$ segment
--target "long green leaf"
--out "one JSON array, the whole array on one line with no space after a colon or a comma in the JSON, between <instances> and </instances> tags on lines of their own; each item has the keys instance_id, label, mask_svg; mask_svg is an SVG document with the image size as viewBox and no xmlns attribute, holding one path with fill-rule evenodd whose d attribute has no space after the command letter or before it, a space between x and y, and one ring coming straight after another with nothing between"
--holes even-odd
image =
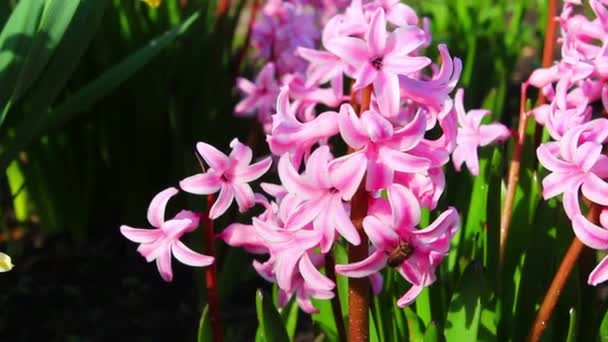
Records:
<instances>
[{"instance_id":1,"label":"long green leaf","mask_svg":"<svg viewBox=\"0 0 608 342\"><path fill-rule=\"evenodd\" d=\"M264 295L261 290L258 290L256 296L256 309L259 323L262 327L263 337L266 342L280 342L289 341L289 338L280 315L272 302L271 296Z\"/></svg>"},{"instance_id":2,"label":"long green leaf","mask_svg":"<svg viewBox=\"0 0 608 342\"><path fill-rule=\"evenodd\" d=\"M61 41L75 13L81 2L80 0L49 0L41 18L40 25L33 39L32 44L16 84L11 101L14 102L19 100L27 89L36 81L38 77L49 61L55 50Z\"/></svg>"},{"instance_id":3,"label":"long green leaf","mask_svg":"<svg viewBox=\"0 0 608 342\"><path fill-rule=\"evenodd\" d=\"M122 62L103 73L100 77L90 83L68 99L53 112L47 112L33 120L22 122L16 129L15 139L8 145L0 157L0 169L5 169L19 151L25 148L35 139L45 133L49 126L58 127L70 120L75 114L85 110L97 101L107 95L150 61L182 34L197 20L199 14L195 13L181 24L165 33L122 61Z\"/></svg>"},{"instance_id":4,"label":"long green leaf","mask_svg":"<svg viewBox=\"0 0 608 342\"><path fill-rule=\"evenodd\" d=\"M206 304L203 310L199 322L197 337L197 341L200 342L204 342L211 341L212 339L212 331L209 318L208 315L208 307Z\"/></svg>"},{"instance_id":5,"label":"long green leaf","mask_svg":"<svg viewBox=\"0 0 608 342\"><path fill-rule=\"evenodd\" d=\"M483 287L483 279L481 265L477 262L473 262L464 271L459 288L454 294L449 309L445 333L447 341L476 341L478 337L479 324L481 315L481 302Z\"/></svg>"},{"instance_id":6,"label":"long green leaf","mask_svg":"<svg viewBox=\"0 0 608 342\"><path fill-rule=\"evenodd\" d=\"M423 339L424 342L441 342L445 340L440 328L438 326L433 320L428 326Z\"/></svg>"}]
</instances>

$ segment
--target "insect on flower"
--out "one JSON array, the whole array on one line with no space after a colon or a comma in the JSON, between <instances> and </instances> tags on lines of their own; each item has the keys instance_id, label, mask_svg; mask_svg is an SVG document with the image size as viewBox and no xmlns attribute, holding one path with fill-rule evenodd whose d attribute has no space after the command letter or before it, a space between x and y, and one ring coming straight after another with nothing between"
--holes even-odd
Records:
<instances>
[{"instance_id":1,"label":"insect on flower","mask_svg":"<svg viewBox=\"0 0 608 342\"><path fill-rule=\"evenodd\" d=\"M397 247L392 251L388 255L387 264L391 267L398 267L413 254L414 250L413 246L408 243L404 241L400 241Z\"/></svg>"}]
</instances>

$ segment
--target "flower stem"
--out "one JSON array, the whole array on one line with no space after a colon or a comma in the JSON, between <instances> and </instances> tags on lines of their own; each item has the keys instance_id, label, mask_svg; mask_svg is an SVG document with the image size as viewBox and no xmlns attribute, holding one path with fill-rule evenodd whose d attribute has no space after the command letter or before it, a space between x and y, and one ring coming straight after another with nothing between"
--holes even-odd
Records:
<instances>
[{"instance_id":1,"label":"flower stem","mask_svg":"<svg viewBox=\"0 0 608 342\"><path fill-rule=\"evenodd\" d=\"M227 0L219 0L219 2L218 6L216 10L216 16L220 17L225 15L228 9L229 5L229 1Z\"/></svg>"},{"instance_id":2,"label":"flower stem","mask_svg":"<svg viewBox=\"0 0 608 342\"><path fill-rule=\"evenodd\" d=\"M505 198L505 202L501 217L500 230L499 257L498 274L500 278L504 264L508 235L511 222L513 208L516 190L518 185L525 138L525 134L527 123L527 116L525 112L526 94L527 83L523 83L520 104L519 120L517 134L510 163L508 178L507 193ZM544 68L550 67L553 63L556 39L556 30L557 0L549 0L547 11L547 19L545 33L545 37L543 49L542 66ZM540 91L537 103L541 105L546 100Z\"/></svg>"},{"instance_id":3,"label":"flower stem","mask_svg":"<svg viewBox=\"0 0 608 342\"><path fill-rule=\"evenodd\" d=\"M551 317L560 295L563 290L567 280L579 257L585 248L585 245L575 236L572 242L545 296L532 328L528 337L528 341L533 342L539 341ZM595 204L591 204L589 211L587 215L587 219L594 224L598 224L601 208Z\"/></svg>"},{"instance_id":4,"label":"flower stem","mask_svg":"<svg viewBox=\"0 0 608 342\"><path fill-rule=\"evenodd\" d=\"M335 271L335 263L334 259L330 253L325 255L325 268L327 277L331 280L336 284L335 296L331 299L332 309L333 313L338 334L338 341L343 342L347 342L346 336L346 332L343 317L342 310L339 297L339 292L337 288L337 281Z\"/></svg>"},{"instance_id":5,"label":"flower stem","mask_svg":"<svg viewBox=\"0 0 608 342\"><path fill-rule=\"evenodd\" d=\"M205 270L205 280L207 292L209 313L210 321L212 329L213 342L223 342L222 324L221 322L217 286L217 269L216 267L217 259L215 255L214 242L214 224L213 220L209 218L209 211L215 201L215 195L211 194L207 196L207 211L204 220L204 230L205 250L205 254L214 257L216 261L210 265Z\"/></svg>"},{"instance_id":6,"label":"flower stem","mask_svg":"<svg viewBox=\"0 0 608 342\"><path fill-rule=\"evenodd\" d=\"M367 342L369 338L369 325L370 285L368 277L362 278L350 278L348 283L349 303L349 336L348 340L351 342ZM360 261L368 257L368 240L366 235L363 230L362 222L367 213L368 205L368 194L365 189L365 179L363 179L351 202L351 219L359 234L362 242L357 246L353 245L348 245L348 262L352 263ZM363 89L360 113L368 109L370 104L372 89L370 85ZM349 149L349 153L354 152Z\"/></svg>"}]
</instances>

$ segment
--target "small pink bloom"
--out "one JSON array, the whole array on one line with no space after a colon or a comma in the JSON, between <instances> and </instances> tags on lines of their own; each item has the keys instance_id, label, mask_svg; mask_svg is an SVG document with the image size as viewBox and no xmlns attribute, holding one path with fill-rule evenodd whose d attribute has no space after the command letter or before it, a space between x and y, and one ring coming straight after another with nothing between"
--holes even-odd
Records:
<instances>
[{"instance_id":1,"label":"small pink bloom","mask_svg":"<svg viewBox=\"0 0 608 342\"><path fill-rule=\"evenodd\" d=\"M367 259L355 263L336 266L336 272L349 277L359 278L368 276L378 272L388 264L392 264L399 272L412 286L396 303L401 307L406 306L412 303L420 292L436 280L435 270L449 250L450 241L457 230L459 225L459 217L455 209L450 208L444 212L427 228L418 231L415 227L420 222L420 208L414 195L406 188L395 183L387 189L388 200L380 198L373 202L368 215L364 220L363 224L365 232L375 248ZM401 250L405 257L399 259L393 258L396 250Z\"/></svg>"},{"instance_id":2,"label":"small pink bloom","mask_svg":"<svg viewBox=\"0 0 608 342\"><path fill-rule=\"evenodd\" d=\"M180 182L180 186L184 191L195 194L210 194L220 191L219 195L209 212L209 218L215 219L224 214L235 198L241 212L244 212L253 206L255 199L253 192L248 183L257 179L269 170L272 160L268 157L257 163L250 165L252 158L252 150L234 138L230 144L232 151L228 157L211 145L201 142L197 144L198 152L210 167L207 171L184 179Z\"/></svg>"},{"instance_id":3,"label":"small pink bloom","mask_svg":"<svg viewBox=\"0 0 608 342\"><path fill-rule=\"evenodd\" d=\"M267 63L259 73L255 80L255 84L246 79L239 77L237 80L237 87L245 94L245 98L238 103L235 108L236 115L252 114L257 110L258 116L263 119L268 117L272 113L274 106L276 97L279 92L279 87L275 79L275 68L273 63Z\"/></svg>"},{"instance_id":4,"label":"small pink bloom","mask_svg":"<svg viewBox=\"0 0 608 342\"><path fill-rule=\"evenodd\" d=\"M369 11L373 13L377 8L383 8L386 14L386 19L391 23L397 26L416 25L418 24L418 17L416 13L412 8L398 0L376 0L365 5L365 10Z\"/></svg>"},{"instance_id":5,"label":"small pink bloom","mask_svg":"<svg viewBox=\"0 0 608 342\"><path fill-rule=\"evenodd\" d=\"M345 36L333 39L327 43L326 49L338 56L346 63L356 69L356 74L352 75L355 79L354 89L361 89L368 85L373 83L375 95L382 112L388 115L397 113L399 105L399 80L398 75L408 75L418 72L431 63L430 58L408 56L425 42L424 31L415 26L408 26L399 28L389 34L386 30L386 22L384 10L378 8L374 13L364 41L358 38Z\"/></svg>"},{"instance_id":6,"label":"small pink bloom","mask_svg":"<svg viewBox=\"0 0 608 342\"><path fill-rule=\"evenodd\" d=\"M496 141L502 141L507 139L511 134L509 130L503 125L499 123L495 123L486 125L481 125L481 120L491 112L482 109L472 110L466 114L463 105L463 90L459 89L456 94L455 99L455 109L458 115L458 119L460 127L458 130L457 144L453 154L454 167L459 171L462 164L465 163L473 175L479 175L479 162L477 152L477 148L481 146L485 146Z\"/></svg>"},{"instance_id":7,"label":"small pink bloom","mask_svg":"<svg viewBox=\"0 0 608 342\"><path fill-rule=\"evenodd\" d=\"M207 266L214 262L214 258L209 256L203 255L193 251L181 242L180 239L183 235L196 229L199 224L199 215L191 211L183 210L176 215L173 219L165 221L165 208L169 199L179 192L174 188L168 188L156 195L151 202L148 211L147 215L149 223L157 229L148 229L134 228L124 225L120 226L120 231L127 239L140 244L137 250L149 262L156 260L156 265L161 276L165 281L170 282L173 277L171 262L171 255L173 254L177 260L187 265L194 266Z\"/></svg>"},{"instance_id":8,"label":"small pink bloom","mask_svg":"<svg viewBox=\"0 0 608 342\"><path fill-rule=\"evenodd\" d=\"M347 204L343 201L349 201L355 193L362 179L365 169L365 164L354 158L342 158L334 159L329 151L329 147L325 145L317 148L311 155L306 164L306 169L300 176L286 153L281 158L278 165L278 170L281 181L290 194L294 194L302 203L290 212L285 225L291 229L298 229L312 222L315 230L322 233L321 250L324 254L330 249L335 239L336 230L348 241L353 244L360 244L360 237L350 219Z\"/></svg>"}]
</instances>

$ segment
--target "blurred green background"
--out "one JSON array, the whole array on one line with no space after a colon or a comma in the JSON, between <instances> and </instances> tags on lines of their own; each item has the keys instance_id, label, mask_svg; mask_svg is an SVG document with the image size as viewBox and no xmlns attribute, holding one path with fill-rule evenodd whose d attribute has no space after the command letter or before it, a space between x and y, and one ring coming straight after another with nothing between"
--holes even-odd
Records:
<instances>
[{"instance_id":1,"label":"blurred green background","mask_svg":"<svg viewBox=\"0 0 608 342\"><path fill-rule=\"evenodd\" d=\"M43 338L60 341L195 339L200 314L206 298L200 271L175 264L175 282L165 285L152 264L147 264L135 251L135 245L121 238L119 225L146 226L145 213L150 200L159 191L198 171L193 145L200 140L222 147L236 136L242 141L262 140L254 121L233 118L232 109L238 99L234 84L237 74L252 78L258 67L248 60L238 65L252 0L231 0L228 13L217 16L216 0L165 0L157 10L138 0L12 0L0 2L0 169L0 250L12 255L15 269L0 276L0 341L29 341ZM379 340L394 341L405 335L414 338L434 321L446 327L446 337L522 341L556 266L573 234L556 201L540 202L538 177L532 146L529 142L518 194L503 292L499 297L494 291L500 196L510 148L488 148L481 153L481 176L475 179L448 169L448 187L441 206L456 205L463 216L463 229L454 242L454 251L441 269L438 283L426 291L413 309L396 310L392 298L403 289L404 282L390 270L386 271L388 293L375 300L373 310ZM462 58L465 66L460 85L465 88L468 108L483 106L493 111L492 118L516 128L520 84L539 64L546 17L546 1L416 0L406 2L430 19L434 40L427 53L436 59L436 43L447 43L452 55ZM251 257L218 243L222 310L229 340L251 340L256 328L255 288L268 286L250 268ZM574 327L582 341L596 338L601 303L574 277L563 302L547 335L549 339L562 340L571 336L572 315L569 310L574 307L584 325ZM332 328L321 323L328 307L322 306L322 314L309 319L299 316L298 334L321 331L332 340ZM473 309L454 306L470 278L480 276ZM171 203L170 210L185 208L204 210L203 198L181 195ZM449 316L452 311L468 323L459 331ZM409 327L383 326L384 315ZM201 252L201 237L195 234L188 244ZM219 230L230 220L242 219L236 212L216 224ZM259 143L258 156L267 153L265 145ZM596 305L598 310L580 312L589 305ZM528 140L533 141L534 125L530 125Z\"/></svg>"}]
</instances>

